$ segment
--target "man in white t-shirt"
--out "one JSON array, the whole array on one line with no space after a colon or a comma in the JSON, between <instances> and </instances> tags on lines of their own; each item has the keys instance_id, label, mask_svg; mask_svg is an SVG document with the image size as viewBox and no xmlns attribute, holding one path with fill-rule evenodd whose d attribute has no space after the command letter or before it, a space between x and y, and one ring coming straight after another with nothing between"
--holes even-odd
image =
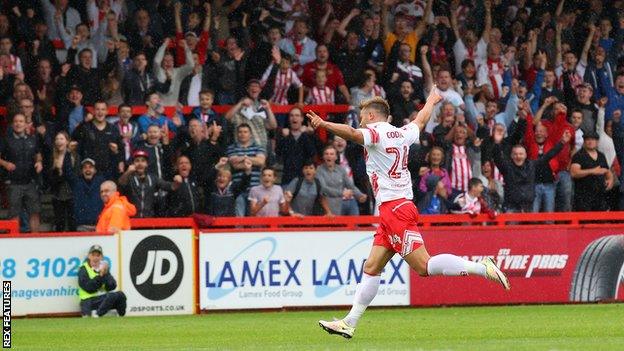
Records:
<instances>
[{"instance_id":1,"label":"man in white t-shirt","mask_svg":"<svg viewBox=\"0 0 624 351\"><path fill-rule=\"evenodd\" d=\"M451 10L451 26L454 32L456 39L453 50L455 61L455 66L456 74L460 74L462 71L461 67L462 63L465 59L470 59L474 61L477 66L483 61L485 61L487 56L487 45L489 41L490 33L492 25L491 10L491 5L489 0L485 0L485 7L486 11L485 16L485 27L481 37L478 39L475 33L472 29L467 29L463 30L464 35L461 35L457 18L459 9Z\"/></svg>"},{"instance_id":2,"label":"man in white t-shirt","mask_svg":"<svg viewBox=\"0 0 624 351\"><path fill-rule=\"evenodd\" d=\"M444 254L430 257L417 227L417 219L418 213L413 201L411 176L407 166L410 146L418 141L420 133L429 119L436 104L441 101L442 97L434 86L423 108L412 122L401 128L397 128L388 123L389 107L384 99L376 97L362 103L360 113L361 129L356 129L344 124L331 123L323 120L312 111L307 114L313 128L322 128L349 141L365 146L367 172L370 178L374 194L378 204L381 222L374 237L373 246L364 266L361 280L356 289L352 309L344 319L330 322L321 320L318 324L330 334L336 334L348 338L352 337L358 321L377 293L380 283L380 273L395 253L399 253L412 269L422 276L444 275L453 276L479 275L499 283L507 289L511 288L508 281L490 257L481 263L472 262L451 254Z\"/></svg>"}]
</instances>

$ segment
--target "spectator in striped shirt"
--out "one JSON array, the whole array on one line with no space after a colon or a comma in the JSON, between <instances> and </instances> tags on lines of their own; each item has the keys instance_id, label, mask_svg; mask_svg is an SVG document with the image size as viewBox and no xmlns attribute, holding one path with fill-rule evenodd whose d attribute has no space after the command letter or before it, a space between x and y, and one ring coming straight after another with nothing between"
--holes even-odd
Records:
<instances>
[{"instance_id":1,"label":"spectator in striped shirt","mask_svg":"<svg viewBox=\"0 0 624 351\"><path fill-rule=\"evenodd\" d=\"M447 135L446 140L451 140L445 144L446 148L447 161L446 164L450 172L451 184L453 193L450 199L453 199L455 196L468 190L468 183L474 174L478 174L480 167L481 149L480 151L481 139L474 138L474 133L463 123L457 121L455 125Z\"/></svg>"},{"instance_id":2,"label":"spectator in striped shirt","mask_svg":"<svg viewBox=\"0 0 624 351\"><path fill-rule=\"evenodd\" d=\"M323 70L317 70L315 73L315 86L311 88L307 100L306 98L306 103L310 104L319 105L333 105L335 101L334 98L334 90L327 86L327 72Z\"/></svg>"},{"instance_id":3,"label":"spectator in striped shirt","mask_svg":"<svg viewBox=\"0 0 624 351\"><path fill-rule=\"evenodd\" d=\"M484 213L490 215L492 218L496 216L496 212L491 210L488 206L483 196L484 188L482 181L478 178L470 178L469 183L468 190L455 198L451 209L451 213L460 214L468 214L471 216L476 216L477 214Z\"/></svg>"},{"instance_id":4,"label":"spectator in striped shirt","mask_svg":"<svg viewBox=\"0 0 624 351\"><path fill-rule=\"evenodd\" d=\"M247 123L242 123L237 128L237 142L229 146L227 150L227 154L232 170L232 180L235 184L241 181L245 172L245 160L251 160L253 165L250 178L249 187L257 186L260 182L261 169L265 166L266 156L266 152L264 148L256 143L252 137L251 128ZM239 218L245 216L247 212L247 206L248 188L236 199L236 214Z\"/></svg>"},{"instance_id":5,"label":"spectator in striped shirt","mask_svg":"<svg viewBox=\"0 0 624 351\"><path fill-rule=\"evenodd\" d=\"M273 62L268 66L263 75L261 81L261 85L265 91L273 91L269 101L275 104L282 105L288 105L289 103L288 99L290 88L296 88L298 93L297 104L303 104L304 91L302 83L294 71L291 67L292 59L289 55L281 55L281 54L278 48L273 48L272 52Z\"/></svg>"}]
</instances>

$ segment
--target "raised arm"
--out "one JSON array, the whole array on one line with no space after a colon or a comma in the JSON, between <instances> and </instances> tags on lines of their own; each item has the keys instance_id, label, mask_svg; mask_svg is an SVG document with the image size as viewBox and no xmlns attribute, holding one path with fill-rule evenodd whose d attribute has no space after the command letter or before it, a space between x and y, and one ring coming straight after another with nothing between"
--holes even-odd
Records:
<instances>
[{"instance_id":1,"label":"raised arm","mask_svg":"<svg viewBox=\"0 0 624 351\"><path fill-rule=\"evenodd\" d=\"M561 15L563 11L565 0L560 0L560 1L557 7L555 14L555 18L559 18Z\"/></svg>"},{"instance_id":2,"label":"raised arm","mask_svg":"<svg viewBox=\"0 0 624 351\"><path fill-rule=\"evenodd\" d=\"M349 14L341 21L339 26L337 29L338 34L342 37L346 37L347 33L346 29L353 18L357 17L361 12L358 8L353 8Z\"/></svg>"},{"instance_id":3,"label":"raised arm","mask_svg":"<svg viewBox=\"0 0 624 351\"><path fill-rule=\"evenodd\" d=\"M561 40L562 24L559 22L556 23L555 45L556 49L555 62L555 67L561 66L562 62L562 44Z\"/></svg>"},{"instance_id":4,"label":"raised arm","mask_svg":"<svg viewBox=\"0 0 624 351\"><path fill-rule=\"evenodd\" d=\"M429 64L427 56L428 46L424 45L420 47L421 62L425 84L424 86L426 92L431 92L433 88L434 82L432 71L430 64Z\"/></svg>"},{"instance_id":5,"label":"raised arm","mask_svg":"<svg viewBox=\"0 0 624 351\"><path fill-rule=\"evenodd\" d=\"M350 126L345 124L341 124L329 122L322 119L313 111L309 111L306 115L310 121L313 128L315 129L322 128L334 134L339 136L345 140L354 142L360 145L364 145L364 137L361 131Z\"/></svg>"},{"instance_id":6,"label":"raised arm","mask_svg":"<svg viewBox=\"0 0 624 351\"><path fill-rule=\"evenodd\" d=\"M537 48L537 35L535 31L534 30L530 30L528 34L527 49L526 51L525 49L525 55L523 65L523 69L527 71L530 67L532 63L532 58Z\"/></svg>"},{"instance_id":7,"label":"raised arm","mask_svg":"<svg viewBox=\"0 0 624 351\"><path fill-rule=\"evenodd\" d=\"M436 104L443 100L436 87L430 91L430 93L423 108L419 111L415 119L411 123L416 124L421 131L425 129L425 125L426 126L430 119Z\"/></svg>"},{"instance_id":8,"label":"raised arm","mask_svg":"<svg viewBox=\"0 0 624 351\"><path fill-rule=\"evenodd\" d=\"M183 29L181 17L181 13L182 3L178 1L174 3L174 10L175 28L176 34L180 33L184 34Z\"/></svg>"},{"instance_id":9,"label":"raised arm","mask_svg":"<svg viewBox=\"0 0 624 351\"><path fill-rule=\"evenodd\" d=\"M589 27L588 35L584 44L582 53L581 54L579 62L583 65L587 66L588 60L587 62L589 50L592 44L595 32L596 32L596 28L595 24L591 23L590 22Z\"/></svg>"},{"instance_id":10,"label":"raised arm","mask_svg":"<svg viewBox=\"0 0 624 351\"><path fill-rule=\"evenodd\" d=\"M428 18L429 18L432 11L433 1L434 0L427 0L422 19L419 22L415 29L416 34L418 38L421 38L425 32L426 31Z\"/></svg>"},{"instance_id":11,"label":"raised arm","mask_svg":"<svg viewBox=\"0 0 624 351\"><path fill-rule=\"evenodd\" d=\"M544 100L544 102L535 115L533 119L533 125L537 125L541 120L544 113L546 109L557 101L557 98L554 96L550 96Z\"/></svg>"},{"instance_id":12,"label":"raised arm","mask_svg":"<svg viewBox=\"0 0 624 351\"><path fill-rule=\"evenodd\" d=\"M491 2L491 1L492 0L484 0L485 12L485 27L481 37L484 41L485 43L489 43L489 39L492 26Z\"/></svg>"},{"instance_id":13,"label":"raised arm","mask_svg":"<svg viewBox=\"0 0 624 351\"><path fill-rule=\"evenodd\" d=\"M154 75L159 76L159 72L163 72L163 68L161 66L162 61L163 61L166 50L169 45L171 39L167 38L166 38L161 45L155 55L153 61L153 71Z\"/></svg>"},{"instance_id":14,"label":"raised arm","mask_svg":"<svg viewBox=\"0 0 624 351\"><path fill-rule=\"evenodd\" d=\"M456 41L461 41L461 35L459 31L459 28L457 18L457 9L450 9L450 19L451 27L455 36Z\"/></svg>"}]
</instances>

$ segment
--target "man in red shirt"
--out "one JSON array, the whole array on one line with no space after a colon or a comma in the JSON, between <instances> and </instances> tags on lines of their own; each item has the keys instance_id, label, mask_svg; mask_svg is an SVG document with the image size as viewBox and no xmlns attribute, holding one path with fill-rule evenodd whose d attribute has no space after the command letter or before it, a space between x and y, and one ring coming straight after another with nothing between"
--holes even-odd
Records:
<instances>
[{"instance_id":1,"label":"man in red shirt","mask_svg":"<svg viewBox=\"0 0 624 351\"><path fill-rule=\"evenodd\" d=\"M327 74L327 79L326 86L333 90L338 89L344 97L344 101L348 103L351 99L349 91L344 82L343 74L335 64L329 62L329 50L325 44L319 44L316 48L316 60L305 65L301 79L303 83L307 88L311 88L315 86L315 76L317 70L325 70Z\"/></svg>"}]
</instances>

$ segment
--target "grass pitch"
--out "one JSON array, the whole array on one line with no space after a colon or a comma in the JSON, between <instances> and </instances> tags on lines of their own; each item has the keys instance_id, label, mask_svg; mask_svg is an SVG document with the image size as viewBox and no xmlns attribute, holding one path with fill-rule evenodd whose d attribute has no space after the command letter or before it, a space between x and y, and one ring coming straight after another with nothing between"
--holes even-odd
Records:
<instances>
[{"instance_id":1,"label":"grass pitch","mask_svg":"<svg viewBox=\"0 0 624 351\"><path fill-rule=\"evenodd\" d=\"M346 310L333 310L294 312L264 312L214 313L197 316L145 317L85 319L79 318L13 319L13 348L21 350L270 350L513 350L624 350L624 304L600 304L596 305L565 305L543 306L373 309L367 311L357 328L354 338L350 340L327 334L317 325L317 320L344 316Z\"/></svg>"}]
</instances>

